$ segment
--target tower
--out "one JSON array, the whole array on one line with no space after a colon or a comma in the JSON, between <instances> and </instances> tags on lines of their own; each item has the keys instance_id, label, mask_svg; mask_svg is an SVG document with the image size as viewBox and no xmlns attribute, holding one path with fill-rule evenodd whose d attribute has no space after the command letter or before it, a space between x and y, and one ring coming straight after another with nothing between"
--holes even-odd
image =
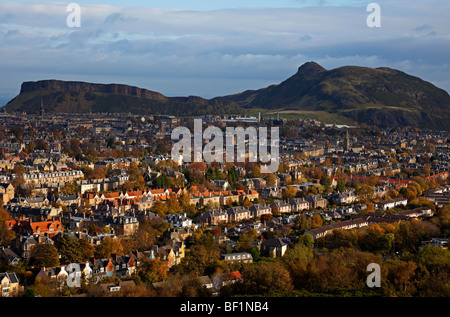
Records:
<instances>
[{"instance_id":1,"label":"tower","mask_svg":"<svg viewBox=\"0 0 450 317\"><path fill-rule=\"evenodd\" d=\"M41 117L44 117L45 112L43 103L43 99L41 97L41 101L40 114Z\"/></svg>"},{"instance_id":2,"label":"tower","mask_svg":"<svg viewBox=\"0 0 450 317\"><path fill-rule=\"evenodd\" d=\"M346 129L346 133L344 143L344 149L345 151L349 151L351 147L351 144L349 136L348 129Z\"/></svg>"}]
</instances>

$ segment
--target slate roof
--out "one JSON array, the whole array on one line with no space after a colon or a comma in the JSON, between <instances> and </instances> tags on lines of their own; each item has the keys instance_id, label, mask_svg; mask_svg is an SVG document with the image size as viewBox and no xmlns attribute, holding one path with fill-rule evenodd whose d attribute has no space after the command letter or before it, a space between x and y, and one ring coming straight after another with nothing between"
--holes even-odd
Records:
<instances>
[{"instance_id":1,"label":"slate roof","mask_svg":"<svg viewBox=\"0 0 450 317\"><path fill-rule=\"evenodd\" d=\"M19 281L15 273L14 272L12 273L4 272L6 273L0 273L0 280L1 280L6 277L10 280L10 283L19 283Z\"/></svg>"}]
</instances>

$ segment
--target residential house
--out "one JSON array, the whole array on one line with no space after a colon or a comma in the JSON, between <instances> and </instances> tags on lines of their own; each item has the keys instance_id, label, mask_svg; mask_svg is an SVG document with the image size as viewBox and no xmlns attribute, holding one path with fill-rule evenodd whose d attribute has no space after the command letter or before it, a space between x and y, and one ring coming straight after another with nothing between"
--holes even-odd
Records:
<instances>
[{"instance_id":1,"label":"residential house","mask_svg":"<svg viewBox=\"0 0 450 317\"><path fill-rule=\"evenodd\" d=\"M406 206L408 201L407 200L406 198L398 197L400 198L396 198L389 200L385 200L381 201L378 203L376 205L378 209L386 210L400 206Z\"/></svg>"},{"instance_id":2,"label":"residential house","mask_svg":"<svg viewBox=\"0 0 450 317\"><path fill-rule=\"evenodd\" d=\"M0 264L3 264L7 266L15 266L19 264L21 260L20 256L15 253L11 248L6 248L2 245L0 248Z\"/></svg>"},{"instance_id":3,"label":"residential house","mask_svg":"<svg viewBox=\"0 0 450 317\"><path fill-rule=\"evenodd\" d=\"M139 227L139 223L138 219L133 215L135 214L128 214L126 215L119 215L115 217L113 217L111 226L116 233L118 234L122 234L126 236L134 235L133 234L137 231Z\"/></svg>"},{"instance_id":4,"label":"residential house","mask_svg":"<svg viewBox=\"0 0 450 317\"><path fill-rule=\"evenodd\" d=\"M332 224L323 226L306 231L304 234L309 234L316 240L329 234L334 230L337 229L351 229L364 227L369 225L369 220L363 217L362 217L360 218L347 220L333 223Z\"/></svg>"},{"instance_id":5,"label":"residential house","mask_svg":"<svg viewBox=\"0 0 450 317\"><path fill-rule=\"evenodd\" d=\"M331 199L337 204L350 204L356 201L357 201L358 197L355 193L354 191L346 191L344 192L336 193L330 196Z\"/></svg>"},{"instance_id":6,"label":"residential house","mask_svg":"<svg viewBox=\"0 0 450 317\"><path fill-rule=\"evenodd\" d=\"M233 221L238 222L246 219L250 219L251 217L251 212L247 209L242 206L237 206L229 208L227 211L226 210L228 217L228 222Z\"/></svg>"},{"instance_id":7,"label":"residential house","mask_svg":"<svg viewBox=\"0 0 450 317\"><path fill-rule=\"evenodd\" d=\"M0 183L0 200L3 201L3 204L7 204L10 200L14 198L15 190L14 192L14 187L9 183Z\"/></svg>"},{"instance_id":8,"label":"residential house","mask_svg":"<svg viewBox=\"0 0 450 317\"><path fill-rule=\"evenodd\" d=\"M224 273L220 273L214 276L213 281L213 285L216 291L220 291L221 288L228 285L239 282L243 281L241 273L237 271L233 271L235 272Z\"/></svg>"},{"instance_id":9,"label":"residential house","mask_svg":"<svg viewBox=\"0 0 450 317\"><path fill-rule=\"evenodd\" d=\"M164 220L172 225L172 226L176 228L179 227L190 227L194 224L192 224L192 219L188 218L185 213L183 214L171 214L166 216Z\"/></svg>"},{"instance_id":10,"label":"residential house","mask_svg":"<svg viewBox=\"0 0 450 317\"><path fill-rule=\"evenodd\" d=\"M327 206L328 202L328 201L319 195L309 195L306 200L310 203L309 209L324 208Z\"/></svg>"},{"instance_id":11,"label":"residential house","mask_svg":"<svg viewBox=\"0 0 450 317\"><path fill-rule=\"evenodd\" d=\"M309 209L309 202L301 198L292 198L289 202L289 203L291 206L291 211L294 212L301 212L301 211Z\"/></svg>"},{"instance_id":12,"label":"residential house","mask_svg":"<svg viewBox=\"0 0 450 317\"><path fill-rule=\"evenodd\" d=\"M3 297L14 297L18 296L19 292L20 291L24 288L19 286L19 280L14 272L10 273L6 272L4 273L0 273L0 296Z\"/></svg>"},{"instance_id":13,"label":"residential house","mask_svg":"<svg viewBox=\"0 0 450 317\"><path fill-rule=\"evenodd\" d=\"M230 263L236 262L251 263L253 262L253 258L251 254L247 252L242 252L238 253L222 254L220 256L220 259L225 261L226 262L232 262Z\"/></svg>"},{"instance_id":14,"label":"residential house","mask_svg":"<svg viewBox=\"0 0 450 317\"><path fill-rule=\"evenodd\" d=\"M221 222L228 222L228 215L226 211L219 209L215 209L204 212L198 218L199 221L204 224L214 225L218 225Z\"/></svg>"},{"instance_id":15,"label":"residential house","mask_svg":"<svg viewBox=\"0 0 450 317\"><path fill-rule=\"evenodd\" d=\"M27 261L31 258L34 247L40 244L46 243L49 244L54 244L53 240L47 237L38 235L28 235L26 236L21 236L17 237L12 241L12 245L18 253L21 258Z\"/></svg>"},{"instance_id":16,"label":"residential house","mask_svg":"<svg viewBox=\"0 0 450 317\"><path fill-rule=\"evenodd\" d=\"M267 257L282 257L285 253L287 249L288 245L288 242L287 242L282 239L278 238L279 239L270 239L266 240L261 243L260 252L261 255Z\"/></svg>"},{"instance_id":17,"label":"residential house","mask_svg":"<svg viewBox=\"0 0 450 317\"><path fill-rule=\"evenodd\" d=\"M276 200L270 204L270 206L272 210L272 214L277 214L290 213L292 209L290 204L282 200Z\"/></svg>"},{"instance_id":18,"label":"residential house","mask_svg":"<svg viewBox=\"0 0 450 317\"><path fill-rule=\"evenodd\" d=\"M25 235L29 235L31 234L41 236L45 236L51 238L57 234L63 232L63 226L59 220L43 221L39 221L35 222L30 218L26 219L22 217L18 220L8 220L7 223L8 227L12 230L15 231L17 236Z\"/></svg>"},{"instance_id":19,"label":"residential house","mask_svg":"<svg viewBox=\"0 0 450 317\"><path fill-rule=\"evenodd\" d=\"M268 214L272 214L272 208L268 205L264 203L260 203L258 204L254 204L248 208L253 218L259 218L263 215Z\"/></svg>"}]
</instances>

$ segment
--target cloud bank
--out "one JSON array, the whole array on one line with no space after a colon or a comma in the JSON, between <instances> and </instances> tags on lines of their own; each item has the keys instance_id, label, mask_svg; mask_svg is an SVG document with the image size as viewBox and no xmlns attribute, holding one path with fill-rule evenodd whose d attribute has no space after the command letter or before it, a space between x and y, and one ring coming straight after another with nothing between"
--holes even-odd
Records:
<instances>
[{"instance_id":1,"label":"cloud bank","mask_svg":"<svg viewBox=\"0 0 450 317\"><path fill-rule=\"evenodd\" d=\"M123 83L158 91L168 96L197 95L207 98L259 88L282 81L293 74L302 63L313 60L328 69L348 65L396 68L429 81L449 92L450 55L449 22L446 12L450 12L450 4L444 1L404 1L380 1L382 24L380 28L369 28L366 24L368 2L355 1L329 7L326 2L308 1L309 6L277 8L259 7L205 10L157 8L157 1L153 1L154 7L130 7L99 4L81 4L81 28L69 28L66 23L68 3L44 3L4 2L0 4L0 100L15 97L23 81L47 79L76 80L106 83Z\"/></svg>"}]
</instances>

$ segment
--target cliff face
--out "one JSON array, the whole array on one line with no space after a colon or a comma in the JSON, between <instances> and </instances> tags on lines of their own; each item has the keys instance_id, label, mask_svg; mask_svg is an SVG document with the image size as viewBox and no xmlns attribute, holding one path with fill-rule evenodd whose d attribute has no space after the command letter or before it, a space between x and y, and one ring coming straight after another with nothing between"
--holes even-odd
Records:
<instances>
[{"instance_id":1,"label":"cliff face","mask_svg":"<svg viewBox=\"0 0 450 317\"><path fill-rule=\"evenodd\" d=\"M39 91L48 91L71 92L96 93L111 94L115 94L134 97L158 100L161 101L167 101L167 97L157 92L126 85L118 84L97 84L82 82L51 80L42 80L44 81L30 82L25 82L21 85L21 89L20 93L27 93Z\"/></svg>"},{"instance_id":2,"label":"cliff face","mask_svg":"<svg viewBox=\"0 0 450 317\"><path fill-rule=\"evenodd\" d=\"M234 104L226 104L208 100L197 96L181 97L167 97L160 93L127 85L117 84L100 84L71 81L49 80L44 80L33 82L24 82L21 86L20 94L10 101L5 107L6 112L19 111L29 113L38 113L43 103L45 112L72 113L95 112L104 112L119 113L128 112L138 114L160 114L183 115L199 115L213 113L224 115L231 114L242 114L243 110Z\"/></svg>"}]
</instances>

